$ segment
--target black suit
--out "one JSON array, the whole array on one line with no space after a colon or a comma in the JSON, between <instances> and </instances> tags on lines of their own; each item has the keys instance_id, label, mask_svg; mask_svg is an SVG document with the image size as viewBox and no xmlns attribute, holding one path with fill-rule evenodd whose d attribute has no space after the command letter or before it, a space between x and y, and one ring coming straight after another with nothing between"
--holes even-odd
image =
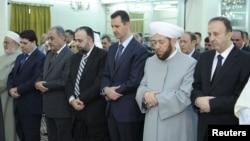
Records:
<instances>
[{"instance_id":1,"label":"black suit","mask_svg":"<svg viewBox=\"0 0 250 141\"><path fill-rule=\"evenodd\" d=\"M208 125L213 124L238 124L238 119L234 115L234 106L236 101L248 79L250 74L250 62L249 64L250 57L249 53L241 50L234 46L233 48L227 57L219 73L213 82L211 82L211 73L212 69L213 61L216 51L214 50L208 51L201 54L200 58L197 63L195 70L194 75L193 89L191 93L191 100L193 105L197 108L195 105L195 101L197 97L208 96L213 96L216 98L209 100L210 109L209 113L198 113L198 141L207 141L207 133Z\"/></svg>"},{"instance_id":2,"label":"black suit","mask_svg":"<svg viewBox=\"0 0 250 141\"><path fill-rule=\"evenodd\" d=\"M242 50L250 52L250 47L245 45L242 47Z\"/></svg>"},{"instance_id":3,"label":"black suit","mask_svg":"<svg viewBox=\"0 0 250 141\"><path fill-rule=\"evenodd\" d=\"M198 52L200 51L194 50L193 54L191 55L194 59L199 60L200 54L202 53Z\"/></svg>"},{"instance_id":4,"label":"black suit","mask_svg":"<svg viewBox=\"0 0 250 141\"><path fill-rule=\"evenodd\" d=\"M107 52L97 47L94 47L90 53L88 57L87 61L85 65L79 82L80 94L79 99L84 102L85 106L83 110L79 111L75 111L74 133L73 134L76 141L80 141L84 140L89 141L103 141L107 140L108 134L108 130L105 115L106 101L100 95L100 86L102 74L105 64ZM70 73L68 81L66 87L66 92L69 97L73 96L74 92L74 88L79 67L83 54L78 53L73 56L72 60Z\"/></svg>"}]
</instances>

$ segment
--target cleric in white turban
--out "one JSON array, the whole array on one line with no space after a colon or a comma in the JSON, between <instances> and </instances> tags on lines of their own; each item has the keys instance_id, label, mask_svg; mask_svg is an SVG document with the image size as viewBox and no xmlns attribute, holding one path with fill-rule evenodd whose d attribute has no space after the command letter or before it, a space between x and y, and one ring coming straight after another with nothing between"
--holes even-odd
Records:
<instances>
[{"instance_id":1,"label":"cleric in white turban","mask_svg":"<svg viewBox=\"0 0 250 141\"><path fill-rule=\"evenodd\" d=\"M149 27L151 36L156 35L154 34L159 34L172 39L177 39L184 33L184 29L180 27L173 24L162 22L154 22L150 23ZM179 44L180 43L176 42L175 46L179 51L180 49Z\"/></svg>"},{"instance_id":2,"label":"cleric in white turban","mask_svg":"<svg viewBox=\"0 0 250 141\"><path fill-rule=\"evenodd\" d=\"M3 111L3 119L4 123L1 123L1 121L0 121L0 125L7 125L7 128L3 128L5 129L5 140L8 141L17 141L17 136L15 128L15 124L13 106L13 98L10 97L7 90L7 80L8 76L14 65L15 60L17 56L21 53L20 46L19 48L20 40L19 35L14 32L10 31L7 31L3 43L5 54L1 55L0 58L1 61L0 66L0 73L1 71L0 80L0 98L2 105L2 109L0 103L0 107Z\"/></svg>"},{"instance_id":3,"label":"cleric in white turban","mask_svg":"<svg viewBox=\"0 0 250 141\"><path fill-rule=\"evenodd\" d=\"M6 37L11 38L13 40L17 43L20 44L20 38L18 34L12 31L7 31L6 34L5 38Z\"/></svg>"},{"instance_id":4,"label":"cleric in white turban","mask_svg":"<svg viewBox=\"0 0 250 141\"><path fill-rule=\"evenodd\" d=\"M148 58L144 70L144 75L137 90L136 100L141 112L146 114L145 119L144 126L143 141L195 141L196 135L196 127L197 117L192 108L191 104L190 95L192 88L193 76L196 60L176 49L177 40L184 31L182 28L172 24L161 22L154 22L149 25L151 36L151 46L156 54Z\"/></svg>"}]
</instances>

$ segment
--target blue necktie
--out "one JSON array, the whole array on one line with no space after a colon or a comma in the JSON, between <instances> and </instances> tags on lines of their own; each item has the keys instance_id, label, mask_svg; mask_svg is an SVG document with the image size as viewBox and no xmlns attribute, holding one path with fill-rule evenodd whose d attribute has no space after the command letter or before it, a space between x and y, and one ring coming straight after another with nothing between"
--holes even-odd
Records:
<instances>
[{"instance_id":1,"label":"blue necktie","mask_svg":"<svg viewBox=\"0 0 250 141\"><path fill-rule=\"evenodd\" d=\"M28 54L24 54L24 55L21 61L21 65L23 65L27 60L29 56Z\"/></svg>"},{"instance_id":2,"label":"blue necktie","mask_svg":"<svg viewBox=\"0 0 250 141\"><path fill-rule=\"evenodd\" d=\"M122 54L122 52L124 47L121 43L118 48L117 54L116 57L116 62L119 60Z\"/></svg>"}]
</instances>

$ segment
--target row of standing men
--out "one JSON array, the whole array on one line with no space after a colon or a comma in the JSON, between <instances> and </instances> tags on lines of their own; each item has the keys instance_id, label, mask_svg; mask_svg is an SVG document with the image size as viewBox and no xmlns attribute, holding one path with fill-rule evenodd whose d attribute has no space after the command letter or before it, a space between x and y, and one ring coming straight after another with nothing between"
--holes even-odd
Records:
<instances>
[{"instance_id":1,"label":"row of standing men","mask_svg":"<svg viewBox=\"0 0 250 141\"><path fill-rule=\"evenodd\" d=\"M36 48L36 36L32 30L25 30L20 35L23 54L17 56L13 69L8 76L7 89L10 95L14 100L14 114L18 136L23 141L40 141L40 125L42 112L46 113L46 121L49 141L79 141L83 140L94 141L108 140L115 141L167 141L195 141L208 141L208 124L238 124L238 120L234 115L234 106L250 75L249 53L242 51L233 45L231 38L232 27L230 21L223 17L215 17L209 21L208 30L211 44L215 49L202 53L198 61L182 53L176 49L177 40L185 30L175 25L159 22L153 22L149 26L152 37L151 46L155 53L152 57L142 45L134 39L129 30L130 25L128 13L119 9L111 15L111 25L114 34L119 41L111 46L108 52L98 48L94 44L94 34L92 28L85 26L77 28L75 32L75 40L80 52L74 54L65 44L64 28L57 26L48 30L48 39L51 50L46 56ZM221 67L217 67L218 62L217 55L222 56Z\"/></svg>"}]
</instances>

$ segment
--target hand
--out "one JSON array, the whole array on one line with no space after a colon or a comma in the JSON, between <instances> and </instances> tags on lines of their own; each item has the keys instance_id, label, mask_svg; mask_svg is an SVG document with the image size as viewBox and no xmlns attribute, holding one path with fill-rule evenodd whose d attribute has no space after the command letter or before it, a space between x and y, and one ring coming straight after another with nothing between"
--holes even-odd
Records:
<instances>
[{"instance_id":1,"label":"hand","mask_svg":"<svg viewBox=\"0 0 250 141\"><path fill-rule=\"evenodd\" d=\"M209 113L210 111L210 104L209 103L210 99L216 98L212 96L203 96L205 97L200 97L196 98L195 102L197 107L201 108L200 109L200 113Z\"/></svg>"},{"instance_id":2,"label":"hand","mask_svg":"<svg viewBox=\"0 0 250 141\"><path fill-rule=\"evenodd\" d=\"M70 103L74 109L78 111L83 110L85 106L83 102L79 99L74 99L76 100L72 100Z\"/></svg>"},{"instance_id":3,"label":"hand","mask_svg":"<svg viewBox=\"0 0 250 141\"><path fill-rule=\"evenodd\" d=\"M148 92L144 93L144 98L147 104L147 108L150 108L158 104L158 102L155 96L156 95L160 93L160 91L150 91L152 92Z\"/></svg>"},{"instance_id":4,"label":"hand","mask_svg":"<svg viewBox=\"0 0 250 141\"><path fill-rule=\"evenodd\" d=\"M17 91L17 87L13 87L15 88L11 88L9 91L10 95L15 99L19 98L20 96L18 92Z\"/></svg>"},{"instance_id":5,"label":"hand","mask_svg":"<svg viewBox=\"0 0 250 141\"><path fill-rule=\"evenodd\" d=\"M36 89L42 91L40 92L44 92L48 91L48 88L44 87L43 83L44 84L47 82L45 81L40 81L35 83L35 87Z\"/></svg>"},{"instance_id":6,"label":"hand","mask_svg":"<svg viewBox=\"0 0 250 141\"><path fill-rule=\"evenodd\" d=\"M116 88L117 89L121 86L114 86L112 87L105 87L104 90L105 93L107 98L104 99L108 100L106 99L111 100L116 100L122 96L123 96L123 95L116 92Z\"/></svg>"}]
</instances>

